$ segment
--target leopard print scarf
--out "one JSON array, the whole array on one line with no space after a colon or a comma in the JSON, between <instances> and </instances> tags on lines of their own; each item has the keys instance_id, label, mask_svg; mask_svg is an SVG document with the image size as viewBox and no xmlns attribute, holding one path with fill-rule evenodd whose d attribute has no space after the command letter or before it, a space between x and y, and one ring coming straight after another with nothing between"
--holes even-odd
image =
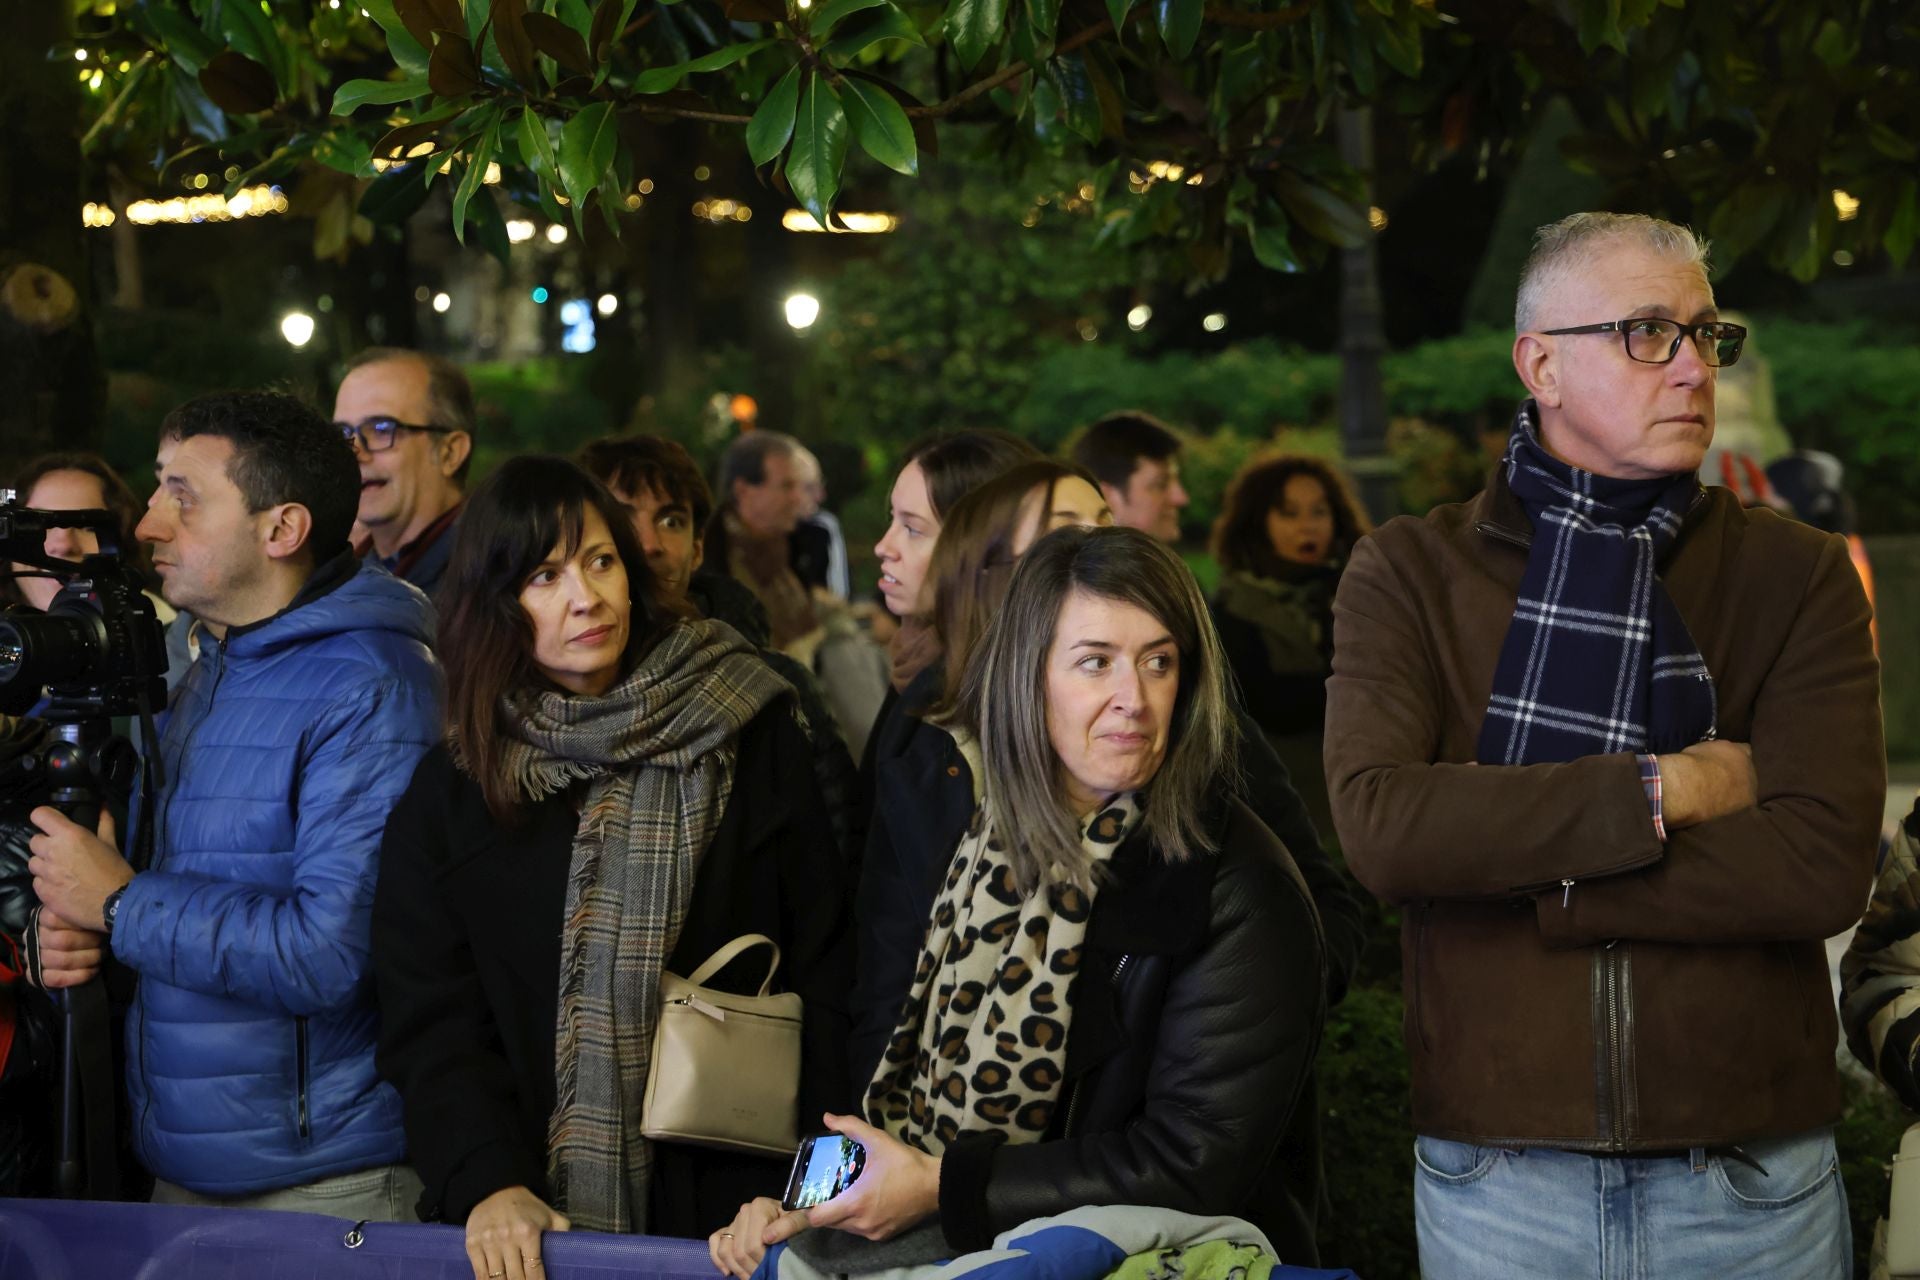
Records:
<instances>
[{"instance_id":1,"label":"leopard print scarf","mask_svg":"<svg viewBox=\"0 0 1920 1280\"><path fill-rule=\"evenodd\" d=\"M935 903L913 983L898 1026L866 1095L869 1122L922 1151L938 1156L960 1133L999 1129L1011 1143L1033 1143L1046 1136L1059 1097L1076 975L1093 897L1055 873L1042 892L1021 898L1005 844L982 805L956 849L943 890ZM1137 824L1141 811L1136 793L1110 799L1082 828L1082 841L1094 863L1104 863Z\"/></svg>"}]
</instances>

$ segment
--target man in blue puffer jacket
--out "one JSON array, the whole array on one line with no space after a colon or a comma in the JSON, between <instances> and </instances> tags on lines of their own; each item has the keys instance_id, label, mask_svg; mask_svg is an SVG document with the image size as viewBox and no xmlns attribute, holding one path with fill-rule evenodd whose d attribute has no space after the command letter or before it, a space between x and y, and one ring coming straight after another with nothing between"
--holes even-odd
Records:
<instances>
[{"instance_id":1,"label":"man in blue puffer jacket","mask_svg":"<svg viewBox=\"0 0 1920 1280\"><path fill-rule=\"evenodd\" d=\"M169 418L180 438L137 532L152 545L168 602L199 617L209 638L174 698L161 745L162 783L135 805L153 816L152 858L136 871L110 844L47 808L33 811L35 888L51 917L41 928L103 931L115 957L140 976L129 1025L129 1089L136 1152L158 1179L155 1201L291 1209L386 1221L408 1216L419 1184L406 1167L400 1100L374 1069L377 1018L369 972L370 910L386 813L440 729L429 605L418 590L352 556L347 542L360 486L352 452L337 430L296 400L274 394L224 393L191 400Z\"/></svg>"}]
</instances>

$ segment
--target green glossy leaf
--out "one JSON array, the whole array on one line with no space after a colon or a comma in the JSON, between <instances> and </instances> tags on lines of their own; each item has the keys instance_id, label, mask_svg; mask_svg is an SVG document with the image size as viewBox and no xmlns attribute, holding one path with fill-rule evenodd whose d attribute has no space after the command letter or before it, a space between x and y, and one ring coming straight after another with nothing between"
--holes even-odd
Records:
<instances>
[{"instance_id":1,"label":"green glossy leaf","mask_svg":"<svg viewBox=\"0 0 1920 1280\"><path fill-rule=\"evenodd\" d=\"M483 84L473 50L466 37L453 32L443 31L438 33L429 65L429 84L438 96L449 99L460 98L477 92Z\"/></svg>"},{"instance_id":2,"label":"green glossy leaf","mask_svg":"<svg viewBox=\"0 0 1920 1280\"><path fill-rule=\"evenodd\" d=\"M187 129L193 135L211 143L220 143L231 130L226 115L209 99L194 78L177 75L172 78L173 95Z\"/></svg>"},{"instance_id":3,"label":"green glossy leaf","mask_svg":"<svg viewBox=\"0 0 1920 1280\"><path fill-rule=\"evenodd\" d=\"M490 12L494 42L503 63L514 81L537 94L543 87L534 46L524 27L524 20L528 12L526 0L492 0Z\"/></svg>"},{"instance_id":4,"label":"green glossy leaf","mask_svg":"<svg viewBox=\"0 0 1920 1280\"><path fill-rule=\"evenodd\" d=\"M866 153L885 166L907 176L915 176L918 170L917 148L911 123L900 104L885 90L870 83L850 78L844 82L843 106L853 138Z\"/></svg>"},{"instance_id":5,"label":"green glossy leaf","mask_svg":"<svg viewBox=\"0 0 1920 1280\"><path fill-rule=\"evenodd\" d=\"M1026 0L1026 21L1033 38L1037 57L1050 57L1054 46L1062 0Z\"/></svg>"},{"instance_id":6,"label":"green glossy leaf","mask_svg":"<svg viewBox=\"0 0 1920 1280\"><path fill-rule=\"evenodd\" d=\"M568 120L563 129L558 155L559 172L578 227L585 212L587 197L599 183L612 161L618 140L617 123L611 103L598 103L584 109Z\"/></svg>"},{"instance_id":7,"label":"green glossy leaf","mask_svg":"<svg viewBox=\"0 0 1920 1280\"><path fill-rule=\"evenodd\" d=\"M396 10L392 0L357 0L359 7L367 12L386 34L389 50L399 68L410 76L417 75L424 79L428 68L429 58L428 46L415 39Z\"/></svg>"},{"instance_id":8,"label":"green glossy leaf","mask_svg":"<svg viewBox=\"0 0 1920 1280\"><path fill-rule=\"evenodd\" d=\"M1262 201L1248 221L1249 244L1257 261L1270 270L1291 274L1305 271L1306 265L1294 249L1287 218L1281 209L1269 202Z\"/></svg>"},{"instance_id":9,"label":"green glossy leaf","mask_svg":"<svg viewBox=\"0 0 1920 1280\"><path fill-rule=\"evenodd\" d=\"M566 69L582 75L590 75L594 67L586 45L579 34L565 23L550 15L542 13L528 13L523 21L523 28L534 47Z\"/></svg>"},{"instance_id":10,"label":"green glossy leaf","mask_svg":"<svg viewBox=\"0 0 1920 1280\"><path fill-rule=\"evenodd\" d=\"M590 36L594 9L588 0L558 0L553 9L554 14L580 37L584 48Z\"/></svg>"},{"instance_id":11,"label":"green glossy leaf","mask_svg":"<svg viewBox=\"0 0 1920 1280\"><path fill-rule=\"evenodd\" d=\"M1374 32L1375 48L1382 60L1408 78L1417 79L1421 73L1423 56L1422 33L1417 20L1409 13L1404 20L1397 22L1390 20L1368 24Z\"/></svg>"},{"instance_id":12,"label":"green glossy leaf","mask_svg":"<svg viewBox=\"0 0 1920 1280\"><path fill-rule=\"evenodd\" d=\"M529 107L521 115L517 128L518 146L523 163L541 184L552 186L559 184L558 158L546 120Z\"/></svg>"},{"instance_id":13,"label":"green glossy leaf","mask_svg":"<svg viewBox=\"0 0 1920 1280\"><path fill-rule=\"evenodd\" d=\"M455 150L450 147L420 159L422 184L423 188L430 188L436 179L449 168L455 156Z\"/></svg>"},{"instance_id":14,"label":"green glossy leaf","mask_svg":"<svg viewBox=\"0 0 1920 1280\"><path fill-rule=\"evenodd\" d=\"M232 48L256 61L272 74L277 85L285 86L288 61L287 52L271 20L253 0L226 0L217 7L217 24Z\"/></svg>"},{"instance_id":15,"label":"green glossy leaf","mask_svg":"<svg viewBox=\"0 0 1920 1280\"><path fill-rule=\"evenodd\" d=\"M989 48L999 43L1005 32L1008 0L954 0L946 12L945 29L946 37L963 69L970 71L979 64Z\"/></svg>"},{"instance_id":16,"label":"green glossy leaf","mask_svg":"<svg viewBox=\"0 0 1920 1280\"><path fill-rule=\"evenodd\" d=\"M1204 0L1154 0L1156 24L1169 52L1177 59L1184 59L1190 55L1198 38L1204 12Z\"/></svg>"},{"instance_id":17,"label":"green glossy leaf","mask_svg":"<svg viewBox=\"0 0 1920 1280\"><path fill-rule=\"evenodd\" d=\"M817 43L832 31L841 20L855 13L889 4L891 0L829 0L812 13L808 28L809 34Z\"/></svg>"},{"instance_id":18,"label":"green glossy leaf","mask_svg":"<svg viewBox=\"0 0 1920 1280\"><path fill-rule=\"evenodd\" d=\"M1069 130L1089 143L1098 143L1103 133L1101 104L1084 58L1078 53L1052 60L1047 64L1046 73L1058 92L1065 126Z\"/></svg>"},{"instance_id":19,"label":"green glossy leaf","mask_svg":"<svg viewBox=\"0 0 1920 1280\"><path fill-rule=\"evenodd\" d=\"M362 105L373 104L386 105L416 99L430 90L424 76L394 81L363 79L350 80L337 89L330 112L337 116L349 115Z\"/></svg>"},{"instance_id":20,"label":"green glossy leaf","mask_svg":"<svg viewBox=\"0 0 1920 1280\"><path fill-rule=\"evenodd\" d=\"M180 12L165 4L143 4L135 11L136 21L149 27L164 43L167 53L182 69L197 75L221 50L221 45Z\"/></svg>"},{"instance_id":21,"label":"green glossy leaf","mask_svg":"<svg viewBox=\"0 0 1920 1280\"><path fill-rule=\"evenodd\" d=\"M829 212L837 192L848 145L848 119L839 98L821 76L810 78L801 96L791 148L787 157L786 176L795 196L823 227L828 225Z\"/></svg>"},{"instance_id":22,"label":"green glossy leaf","mask_svg":"<svg viewBox=\"0 0 1920 1280\"><path fill-rule=\"evenodd\" d=\"M356 176L370 171L372 151L368 140L348 128L341 128L316 139L312 152L313 158L321 164L341 172Z\"/></svg>"},{"instance_id":23,"label":"green glossy leaf","mask_svg":"<svg viewBox=\"0 0 1920 1280\"><path fill-rule=\"evenodd\" d=\"M413 121L394 128L376 141L371 150L372 156L395 161L403 160L407 151L419 143L433 139L454 116L453 112Z\"/></svg>"},{"instance_id":24,"label":"green glossy leaf","mask_svg":"<svg viewBox=\"0 0 1920 1280\"><path fill-rule=\"evenodd\" d=\"M594 82L596 88L603 84L612 69L611 54L620 35L625 29L638 0L602 0L594 13L588 41L589 52L597 67Z\"/></svg>"},{"instance_id":25,"label":"green glossy leaf","mask_svg":"<svg viewBox=\"0 0 1920 1280\"><path fill-rule=\"evenodd\" d=\"M802 70L796 63L773 87L754 114L747 128L746 139L750 157L756 166L766 165L785 149L794 129Z\"/></svg>"},{"instance_id":26,"label":"green glossy leaf","mask_svg":"<svg viewBox=\"0 0 1920 1280\"><path fill-rule=\"evenodd\" d=\"M427 191L419 182L411 180L414 176L410 169L392 169L370 182L360 201L358 212L376 223L391 225L403 222L425 202Z\"/></svg>"},{"instance_id":27,"label":"green glossy leaf","mask_svg":"<svg viewBox=\"0 0 1920 1280\"><path fill-rule=\"evenodd\" d=\"M1114 29L1116 36L1123 35L1127 16L1133 5L1135 0L1106 0L1108 13Z\"/></svg>"},{"instance_id":28,"label":"green glossy leaf","mask_svg":"<svg viewBox=\"0 0 1920 1280\"><path fill-rule=\"evenodd\" d=\"M1063 140L1064 128L1062 122L1063 110L1058 88L1051 78L1043 76L1034 79L1029 97L1034 132L1037 138L1051 147L1058 147Z\"/></svg>"},{"instance_id":29,"label":"green glossy leaf","mask_svg":"<svg viewBox=\"0 0 1920 1280\"><path fill-rule=\"evenodd\" d=\"M1603 46L1611 46L1624 53L1626 48L1624 35L1620 28L1620 0L1574 0L1577 11L1577 35L1583 51L1591 53Z\"/></svg>"},{"instance_id":30,"label":"green glossy leaf","mask_svg":"<svg viewBox=\"0 0 1920 1280\"><path fill-rule=\"evenodd\" d=\"M722 69L737 63L776 42L770 39L765 39L724 46L705 55L675 66L651 69L634 78L633 91L642 94L653 94L665 92L675 88L686 75Z\"/></svg>"},{"instance_id":31,"label":"green glossy leaf","mask_svg":"<svg viewBox=\"0 0 1920 1280\"><path fill-rule=\"evenodd\" d=\"M925 38L912 18L900 9L890 5L850 23L824 47L823 53L835 59L852 59L881 41L895 39L921 46L925 46Z\"/></svg>"},{"instance_id":32,"label":"green glossy leaf","mask_svg":"<svg viewBox=\"0 0 1920 1280\"><path fill-rule=\"evenodd\" d=\"M1278 186L1278 195L1288 214L1308 234L1343 248L1356 247L1365 242L1369 229L1365 211L1326 187L1290 176L1282 179Z\"/></svg>"},{"instance_id":33,"label":"green glossy leaf","mask_svg":"<svg viewBox=\"0 0 1920 1280\"><path fill-rule=\"evenodd\" d=\"M277 87L272 75L265 67L246 55L229 50L217 54L199 73L198 79L207 96L228 113L243 115L269 110L277 99Z\"/></svg>"},{"instance_id":34,"label":"green glossy leaf","mask_svg":"<svg viewBox=\"0 0 1920 1280\"><path fill-rule=\"evenodd\" d=\"M463 245L468 206L483 185L486 172L498 149L500 129L499 109L496 108L490 121L477 142L469 148L466 170L453 198L452 212L456 237Z\"/></svg>"},{"instance_id":35,"label":"green glossy leaf","mask_svg":"<svg viewBox=\"0 0 1920 1280\"><path fill-rule=\"evenodd\" d=\"M1120 72L1105 51L1097 48L1090 48L1082 52L1100 116L1102 136L1122 137L1126 130L1126 104L1120 89Z\"/></svg>"}]
</instances>

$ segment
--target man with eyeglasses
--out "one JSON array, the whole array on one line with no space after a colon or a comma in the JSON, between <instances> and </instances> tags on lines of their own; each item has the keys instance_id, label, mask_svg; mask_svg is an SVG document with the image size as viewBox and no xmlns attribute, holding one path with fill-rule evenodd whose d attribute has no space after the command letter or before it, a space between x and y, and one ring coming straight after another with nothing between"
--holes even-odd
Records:
<instances>
[{"instance_id":1,"label":"man with eyeglasses","mask_svg":"<svg viewBox=\"0 0 1920 1280\"><path fill-rule=\"evenodd\" d=\"M1716 372L1738 359L1746 331L1718 320L1703 245L1688 229L1639 215L1578 214L1541 229L1520 281L1513 360L1530 397L1517 410L1506 454L1478 498L1386 524L1356 548L1337 595L1325 754L1335 820L1352 871L1378 896L1401 907L1421 1272L1430 1280L1531 1276L1844 1276L1851 1273L1850 1229L1831 1131L1840 1111L1835 1015L1823 942L1857 920L1871 881L1886 781L1868 605L1843 540L1700 485L1697 470L1713 437Z\"/></svg>"},{"instance_id":2,"label":"man with eyeglasses","mask_svg":"<svg viewBox=\"0 0 1920 1280\"><path fill-rule=\"evenodd\" d=\"M443 357L397 348L372 348L353 358L336 394L333 418L355 451L361 478L358 520L368 534L368 551L393 573L431 594L448 564L472 450L475 415L471 386L459 367Z\"/></svg>"}]
</instances>

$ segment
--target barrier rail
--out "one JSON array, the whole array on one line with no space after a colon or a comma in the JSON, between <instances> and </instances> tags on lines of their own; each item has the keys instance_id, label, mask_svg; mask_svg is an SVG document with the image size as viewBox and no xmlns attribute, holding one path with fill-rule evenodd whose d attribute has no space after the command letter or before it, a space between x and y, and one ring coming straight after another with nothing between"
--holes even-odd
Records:
<instances>
[{"instance_id":1,"label":"barrier rail","mask_svg":"<svg viewBox=\"0 0 1920 1280\"><path fill-rule=\"evenodd\" d=\"M0 1199L0 1280L472 1280L461 1228L442 1225L369 1223L357 1244L351 1241L352 1221L308 1214L79 1201ZM718 1280L704 1242L588 1233L558 1233L547 1236L542 1250L547 1280Z\"/></svg>"}]
</instances>

